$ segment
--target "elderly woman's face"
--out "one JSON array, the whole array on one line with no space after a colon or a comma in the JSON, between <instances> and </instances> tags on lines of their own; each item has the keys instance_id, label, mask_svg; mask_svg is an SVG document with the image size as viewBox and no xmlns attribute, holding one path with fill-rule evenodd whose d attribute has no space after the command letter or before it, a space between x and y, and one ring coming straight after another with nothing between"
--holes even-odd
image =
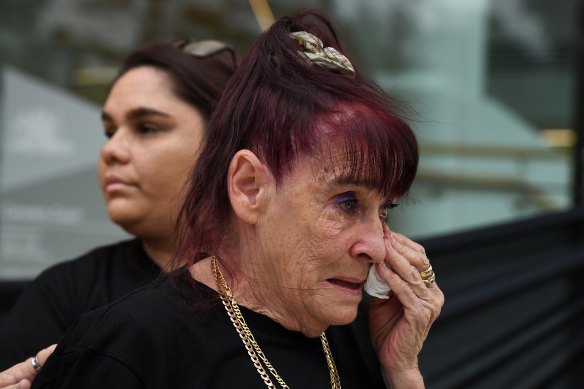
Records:
<instances>
[{"instance_id":1,"label":"elderly woman's face","mask_svg":"<svg viewBox=\"0 0 584 389\"><path fill-rule=\"evenodd\" d=\"M193 164L204 134L204 121L198 110L175 96L171 90L171 81L167 73L152 67L140 67L128 71L114 85L103 108L102 120L105 134L109 139L102 149L99 167L100 182L110 218L129 232L143 238L167 238L172 233L173 219L176 215L179 201L179 192L186 180L187 174Z\"/></svg>"},{"instance_id":2,"label":"elderly woman's face","mask_svg":"<svg viewBox=\"0 0 584 389\"><path fill-rule=\"evenodd\" d=\"M385 224L391 201L369 186L367 182L356 182L339 177L339 168L314 161L303 161L272 195L266 210L266 217L260 224L262 252L270 254L263 270L265 282L276 286L273 291L288 314L299 318L303 326L327 326L331 324L344 324L354 320L362 295L362 290L371 262L381 262L385 258L384 232L387 228Z\"/></svg>"}]
</instances>

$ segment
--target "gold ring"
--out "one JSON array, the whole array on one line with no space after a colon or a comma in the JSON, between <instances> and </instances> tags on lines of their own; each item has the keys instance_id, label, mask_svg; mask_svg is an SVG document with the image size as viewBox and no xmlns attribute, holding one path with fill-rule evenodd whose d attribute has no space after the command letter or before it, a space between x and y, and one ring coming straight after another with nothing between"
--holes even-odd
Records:
<instances>
[{"instance_id":1,"label":"gold ring","mask_svg":"<svg viewBox=\"0 0 584 389\"><path fill-rule=\"evenodd\" d=\"M434 283L436 278L435 274L431 265L427 268L427 269L419 273L424 283L428 285L430 285Z\"/></svg>"},{"instance_id":2,"label":"gold ring","mask_svg":"<svg viewBox=\"0 0 584 389\"><path fill-rule=\"evenodd\" d=\"M429 267L425 270L419 273L422 279L427 279L432 275L434 274L433 269L431 265L429 265Z\"/></svg>"},{"instance_id":3,"label":"gold ring","mask_svg":"<svg viewBox=\"0 0 584 389\"><path fill-rule=\"evenodd\" d=\"M428 285L434 284L436 277L434 273L432 273L428 278L424 278L422 279L424 283L426 283Z\"/></svg>"}]
</instances>

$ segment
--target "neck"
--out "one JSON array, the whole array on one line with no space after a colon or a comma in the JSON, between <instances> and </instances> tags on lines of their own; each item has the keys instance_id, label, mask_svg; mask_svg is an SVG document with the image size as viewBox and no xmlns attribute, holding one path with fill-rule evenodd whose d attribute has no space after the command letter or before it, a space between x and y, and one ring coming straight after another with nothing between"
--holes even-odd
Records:
<instances>
[{"instance_id":1,"label":"neck","mask_svg":"<svg viewBox=\"0 0 584 389\"><path fill-rule=\"evenodd\" d=\"M300 332L311 338L317 337L327 329L318 323L307 323L298 315L289 314L285 301L289 301L285 293L292 291L288 288L278 287L278 283L266 283L259 281L254 273L240 267L241 262L237 261L234 267L227 269L219 262L219 267L238 304L256 312L267 316L288 330ZM200 282L217 291L218 291L217 283L211 271L211 257L196 263L191 269L191 275ZM235 256L222 256L221 258L228 258L231 265Z\"/></svg>"},{"instance_id":2,"label":"neck","mask_svg":"<svg viewBox=\"0 0 584 389\"><path fill-rule=\"evenodd\" d=\"M234 292L237 301L240 305L267 316L288 330L299 332L310 338L317 337L326 330L326 326L313 322L309 318L305 318L300 314L295 314L292 312L302 312L302 309L298 310L290 309L288 302L292 300L287 298L286 293L295 293L291 288L283 287L273 284L264 284L247 280L248 282L241 282L236 285L237 291Z\"/></svg>"},{"instance_id":3,"label":"neck","mask_svg":"<svg viewBox=\"0 0 584 389\"><path fill-rule=\"evenodd\" d=\"M145 251L148 255L160 268L164 272L170 271L170 263L173 255L177 248L175 243L166 241L154 240L143 240L143 246Z\"/></svg>"}]
</instances>

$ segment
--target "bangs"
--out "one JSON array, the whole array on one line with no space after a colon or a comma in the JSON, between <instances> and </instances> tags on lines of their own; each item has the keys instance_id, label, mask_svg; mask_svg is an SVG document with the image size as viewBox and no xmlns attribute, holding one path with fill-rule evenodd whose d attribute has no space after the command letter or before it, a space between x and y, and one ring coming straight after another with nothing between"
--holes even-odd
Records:
<instances>
[{"instance_id":1,"label":"bangs","mask_svg":"<svg viewBox=\"0 0 584 389\"><path fill-rule=\"evenodd\" d=\"M354 106L343 112L322 115L318 128L315 148L316 158L326 166L333 166L335 179L342 183L354 183L374 189L386 197L396 199L406 195L416 175L418 163L418 147L417 142L408 124L402 119L392 114L362 106Z\"/></svg>"}]
</instances>

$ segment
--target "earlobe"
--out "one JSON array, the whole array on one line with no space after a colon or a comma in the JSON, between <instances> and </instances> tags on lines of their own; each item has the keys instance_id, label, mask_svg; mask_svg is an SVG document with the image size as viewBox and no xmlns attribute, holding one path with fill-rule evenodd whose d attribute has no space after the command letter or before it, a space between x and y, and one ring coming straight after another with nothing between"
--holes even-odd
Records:
<instances>
[{"instance_id":1,"label":"earlobe","mask_svg":"<svg viewBox=\"0 0 584 389\"><path fill-rule=\"evenodd\" d=\"M259 216L263 209L262 202L266 199L267 184L269 184L271 176L264 164L262 164L255 154L249 150L240 150L234 156L231 161L228 172L228 189L230 201L235 214L244 222L250 224L256 224Z\"/></svg>"}]
</instances>

